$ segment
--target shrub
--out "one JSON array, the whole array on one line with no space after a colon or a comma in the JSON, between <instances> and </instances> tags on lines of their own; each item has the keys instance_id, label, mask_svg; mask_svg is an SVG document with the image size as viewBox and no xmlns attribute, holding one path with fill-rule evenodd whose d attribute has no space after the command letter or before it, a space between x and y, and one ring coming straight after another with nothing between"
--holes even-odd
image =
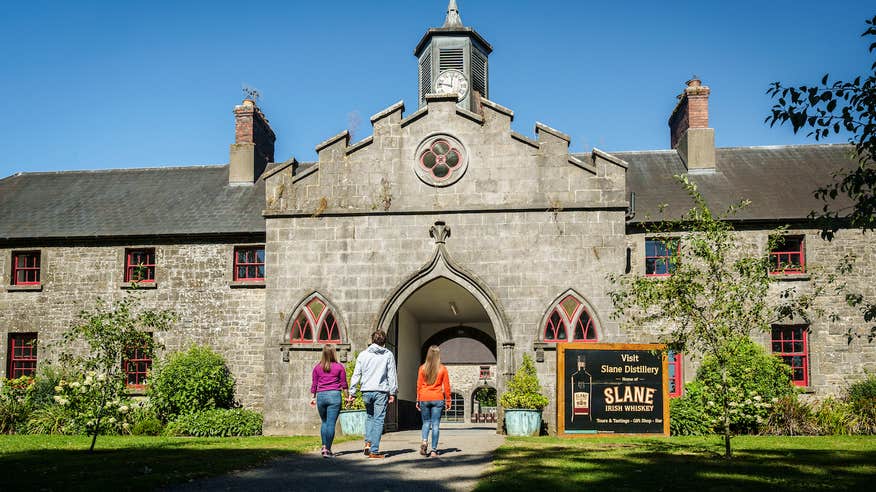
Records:
<instances>
[{"instance_id":1,"label":"shrub","mask_svg":"<svg viewBox=\"0 0 876 492\"><path fill-rule=\"evenodd\" d=\"M730 383L728 398L731 417L731 429L738 433L758 433L761 427L768 423L772 405L784 396L794 394L796 390L790 382L790 370L782 360L765 352L763 348L749 340L740 346L736 356L727 366L727 376ZM702 384L706 413L715 424L720 420L723 399L721 391L721 376L718 364L712 356L706 356L696 376Z\"/></svg>"},{"instance_id":2,"label":"shrub","mask_svg":"<svg viewBox=\"0 0 876 492\"><path fill-rule=\"evenodd\" d=\"M28 434L68 434L73 432L75 428L72 424L73 418L68 408L57 404L48 404L33 411L28 419L25 427Z\"/></svg>"},{"instance_id":3,"label":"shrub","mask_svg":"<svg viewBox=\"0 0 876 492\"><path fill-rule=\"evenodd\" d=\"M785 435L789 436L802 435L810 435L818 433L818 425L812 407L798 398L796 394L790 394L780 398L774 403L764 432L773 435Z\"/></svg>"},{"instance_id":4,"label":"shrub","mask_svg":"<svg viewBox=\"0 0 876 492\"><path fill-rule=\"evenodd\" d=\"M870 373L866 379L862 380L851 385L847 392L847 400L860 420L860 432L867 434L876 434L876 375Z\"/></svg>"},{"instance_id":5,"label":"shrub","mask_svg":"<svg viewBox=\"0 0 876 492\"><path fill-rule=\"evenodd\" d=\"M118 398L107 399L107 395L116 395L123 394L125 382L118 378L109 378L94 371L86 371L79 373L73 374L69 380L61 379L55 388L54 402L59 406L64 408L71 418L65 428L65 433L94 435L99 434L116 434L125 429L124 414L129 410L128 403ZM98 429L98 418L100 422Z\"/></svg>"},{"instance_id":6,"label":"shrub","mask_svg":"<svg viewBox=\"0 0 876 492\"><path fill-rule=\"evenodd\" d=\"M541 386L538 379L534 363L528 355L524 355L522 365L509 382L507 391L501 396L500 403L505 409L527 409L540 410L544 408L549 402L548 398L541 394Z\"/></svg>"},{"instance_id":7,"label":"shrub","mask_svg":"<svg viewBox=\"0 0 876 492\"><path fill-rule=\"evenodd\" d=\"M73 378L71 370L64 366L48 364L40 366L35 378L30 398L34 408L41 408L50 405L54 405L55 388L59 385L60 381Z\"/></svg>"},{"instance_id":8,"label":"shrub","mask_svg":"<svg viewBox=\"0 0 876 492\"><path fill-rule=\"evenodd\" d=\"M27 376L23 376L15 379L10 379L0 378L0 433L11 434L22 430L31 411L31 403L30 396L33 386L33 378Z\"/></svg>"},{"instance_id":9,"label":"shrub","mask_svg":"<svg viewBox=\"0 0 876 492\"><path fill-rule=\"evenodd\" d=\"M821 401L816 405L813 417L815 428L812 432L824 435L851 435L860 433L860 417L856 415L853 406L849 403L830 397Z\"/></svg>"},{"instance_id":10,"label":"shrub","mask_svg":"<svg viewBox=\"0 0 876 492\"><path fill-rule=\"evenodd\" d=\"M344 409L353 410L364 410L365 406L361 391L358 390L353 400L350 404L344 403ZM358 354L345 364L346 376L348 383L352 380L352 375L354 371L356 361Z\"/></svg>"},{"instance_id":11,"label":"shrub","mask_svg":"<svg viewBox=\"0 0 876 492\"><path fill-rule=\"evenodd\" d=\"M214 409L181 415L167 426L166 433L172 435L206 437L249 436L260 435L262 432L263 416L257 412L244 409Z\"/></svg>"},{"instance_id":12,"label":"shrub","mask_svg":"<svg viewBox=\"0 0 876 492\"><path fill-rule=\"evenodd\" d=\"M171 354L165 362L157 364L149 380L148 395L159 417L166 421L172 420L175 416L217 408L232 408L234 399L234 380L222 356L205 347L192 346L188 351Z\"/></svg>"},{"instance_id":13,"label":"shrub","mask_svg":"<svg viewBox=\"0 0 876 492\"><path fill-rule=\"evenodd\" d=\"M150 417L135 423L131 429L131 434L139 436L158 436L163 434L165 429L164 424L156 417Z\"/></svg>"},{"instance_id":14,"label":"shrub","mask_svg":"<svg viewBox=\"0 0 876 492\"><path fill-rule=\"evenodd\" d=\"M709 423L710 419L706 415L702 393L702 384L694 380L684 386L684 396L670 399L670 435L707 435L713 433L713 428Z\"/></svg>"}]
</instances>

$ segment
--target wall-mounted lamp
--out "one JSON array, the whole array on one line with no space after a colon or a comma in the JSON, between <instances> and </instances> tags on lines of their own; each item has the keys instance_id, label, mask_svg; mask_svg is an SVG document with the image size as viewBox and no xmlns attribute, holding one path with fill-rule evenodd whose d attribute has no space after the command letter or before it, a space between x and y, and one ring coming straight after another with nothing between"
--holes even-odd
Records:
<instances>
[{"instance_id":1,"label":"wall-mounted lamp","mask_svg":"<svg viewBox=\"0 0 876 492\"><path fill-rule=\"evenodd\" d=\"M451 301L450 300L449 305L450 310L454 316L458 316L458 309L455 303L456 302Z\"/></svg>"},{"instance_id":2,"label":"wall-mounted lamp","mask_svg":"<svg viewBox=\"0 0 876 492\"><path fill-rule=\"evenodd\" d=\"M282 356L282 361L285 362L289 362L290 358L289 351L283 351L281 348Z\"/></svg>"}]
</instances>

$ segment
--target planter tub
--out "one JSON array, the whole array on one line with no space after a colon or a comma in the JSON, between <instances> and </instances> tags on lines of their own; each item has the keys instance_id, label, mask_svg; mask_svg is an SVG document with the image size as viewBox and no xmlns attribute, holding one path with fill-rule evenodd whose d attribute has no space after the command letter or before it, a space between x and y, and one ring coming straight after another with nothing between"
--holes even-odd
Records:
<instances>
[{"instance_id":1,"label":"planter tub","mask_svg":"<svg viewBox=\"0 0 876 492\"><path fill-rule=\"evenodd\" d=\"M504 418L506 431L509 436L535 436L539 435L541 424L541 411L528 409L506 409L504 413Z\"/></svg>"},{"instance_id":2,"label":"planter tub","mask_svg":"<svg viewBox=\"0 0 876 492\"><path fill-rule=\"evenodd\" d=\"M365 431L366 411L364 410L341 410L339 418L343 435L364 435Z\"/></svg>"}]
</instances>

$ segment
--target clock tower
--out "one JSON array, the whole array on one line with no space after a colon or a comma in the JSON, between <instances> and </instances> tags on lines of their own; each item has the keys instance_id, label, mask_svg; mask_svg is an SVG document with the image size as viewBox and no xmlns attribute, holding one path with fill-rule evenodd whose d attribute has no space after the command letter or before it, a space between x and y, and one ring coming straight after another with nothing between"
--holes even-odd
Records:
<instances>
[{"instance_id":1,"label":"clock tower","mask_svg":"<svg viewBox=\"0 0 876 492\"><path fill-rule=\"evenodd\" d=\"M456 93L460 96L458 106L468 110L475 110L480 97L489 98L488 58L492 50L490 44L472 28L463 26L457 5L456 0L450 0L444 24L441 28L430 28L416 46L414 53L418 60L419 108L425 104L425 95L432 93Z\"/></svg>"}]
</instances>

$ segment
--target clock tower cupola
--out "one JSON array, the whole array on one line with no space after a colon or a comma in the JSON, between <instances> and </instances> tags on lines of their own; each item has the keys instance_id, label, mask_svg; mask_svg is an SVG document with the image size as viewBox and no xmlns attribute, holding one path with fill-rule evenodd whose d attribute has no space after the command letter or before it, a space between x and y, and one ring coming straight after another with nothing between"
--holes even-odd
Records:
<instances>
[{"instance_id":1,"label":"clock tower cupola","mask_svg":"<svg viewBox=\"0 0 876 492\"><path fill-rule=\"evenodd\" d=\"M438 28L430 28L416 46L414 53L418 60L419 108L425 104L426 95L432 93L459 93L458 106L470 110L475 110L480 97L489 98L488 58L492 50L490 44L472 28L463 26L456 0L450 0L448 7L444 25Z\"/></svg>"}]
</instances>

